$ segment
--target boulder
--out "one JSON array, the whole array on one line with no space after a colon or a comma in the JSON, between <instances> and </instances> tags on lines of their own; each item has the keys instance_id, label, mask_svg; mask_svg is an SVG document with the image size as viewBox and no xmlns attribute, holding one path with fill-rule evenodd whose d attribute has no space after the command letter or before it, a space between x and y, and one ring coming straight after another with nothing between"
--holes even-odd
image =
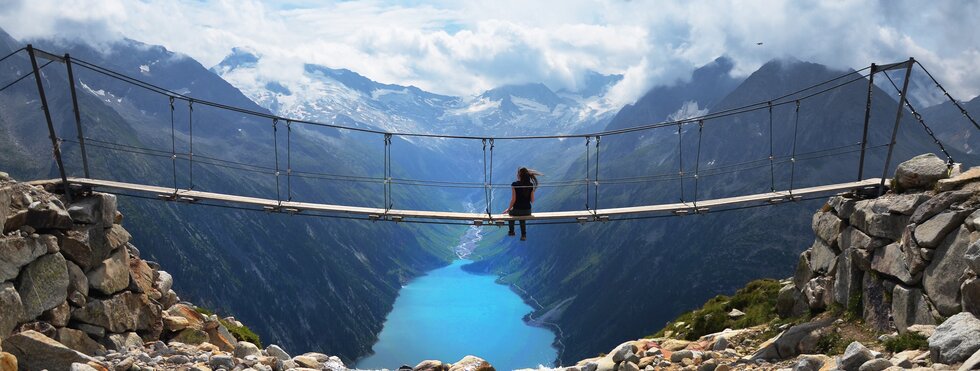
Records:
<instances>
[{"instance_id":1,"label":"boulder","mask_svg":"<svg viewBox=\"0 0 980 371\"><path fill-rule=\"evenodd\" d=\"M848 219L855 209L856 200L852 198L848 198L844 196L834 196L828 201L828 205L832 208L839 218L846 220Z\"/></svg>"},{"instance_id":2,"label":"boulder","mask_svg":"<svg viewBox=\"0 0 980 371\"><path fill-rule=\"evenodd\" d=\"M974 182L980 182L980 167L975 166L965 171L950 178L938 180L936 187L936 190L940 192L952 190L960 187L966 184Z\"/></svg>"},{"instance_id":3,"label":"boulder","mask_svg":"<svg viewBox=\"0 0 980 371\"><path fill-rule=\"evenodd\" d=\"M905 260L906 256L899 243L892 243L876 251L872 260L871 266L874 271L893 277L908 285L913 285L918 283L921 278L919 275L913 276Z\"/></svg>"},{"instance_id":4,"label":"boulder","mask_svg":"<svg viewBox=\"0 0 980 371\"><path fill-rule=\"evenodd\" d=\"M882 358L877 358L868 361L861 365L858 370L861 371L882 371L889 368L894 366L890 360Z\"/></svg>"},{"instance_id":5,"label":"boulder","mask_svg":"<svg viewBox=\"0 0 980 371\"><path fill-rule=\"evenodd\" d=\"M922 285L925 291L941 315L948 316L958 313L961 309L960 286L961 286L960 277L967 267L965 256L968 246L969 232L965 227L961 227L957 233L950 233L942 244L938 247L930 265L925 269L922 280Z\"/></svg>"},{"instance_id":6,"label":"boulder","mask_svg":"<svg viewBox=\"0 0 980 371\"><path fill-rule=\"evenodd\" d=\"M209 338L209 342L215 345L223 351L231 352L237 347L238 342L230 332L223 325L219 325L212 328L206 328L205 330L208 334Z\"/></svg>"},{"instance_id":7,"label":"boulder","mask_svg":"<svg viewBox=\"0 0 980 371\"><path fill-rule=\"evenodd\" d=\"M962 310L968 312L972 313L975 315L980 315L980 278L972 277L963 282L960 289L961 297Z\"/></svg>"},{"instance_id":8,"label":"boulder","mask_svg":"<svg viewBox=\"0 0 980 371\"><path fill-rule=\"evenodd\" d=\"M971 313L963 312L952 316L936 328L934 333L928 340L932 360L937 363L952 364L963 362L980 349L980 320Z\"/></svg>"},{"instance_id":9,"label":"boulder","mask_svg":"<svg viewBox=\"0 0 980 371\"><path fill-rule=\"evenodd\" d=\"M157 273L157 277L155 281L154 286L157 290L163 294L165 294L171 290L173 283L173 278L169 273L165 271L159 270Z\"/></svg>"},{"instance_id":10,"label":"boulder","mask_svg":"<svg viewBox=\"0 0 980 371\"><path fill-rule=\"evenodd\" d=\"M5 352L0 352L0 371L18 371L18 363L16 357L12 354Z\"/></svg>"},{"instance_id":11,"label":"boulder","mask_svg":"<svg viewBox=\"0 0 980 371\"><path fill-rule=\"evenodd\" d=\"M280 347L274 344L268 346L265 351L269 356L274 357L281 360L286 360L291 359L291 356L287 353Z\"/></svg>"},{"instance_id":12,"label":"boulder","mask_svg":"<svg viewBox=\"0 0 980 371\"><path fill-rule=\"evenodd\" d=\"M968 191L950 191L939 193L934 197L920 205L911 216L910 222L918 224L949 208L953 204L965 201L971 197L972 192Z\"/></svg>"},{"instance_id":13,"label":"boulder","mask_svg":"<svg viewBox=\"0 0 980 371\"><path fill-rule=\"evenodd\" d=\"M89 292L89 283L87 277L78 265L69 260L65 262L69 275L69 286L68 288L69 292L77 292L84 296L88 296Z\"/></svg>"},{"instance_id":14,"label":"boulder","mask_svg":"<svg viewBox=\"0 0 980 371\"><path fill-rule=\"evenodd\" d=\"M825 318L793 326L782 333L775 338L768 341L760 346L756 353L750 357L754 360L761 360L786 359L801 354L812 353L817 350L817 344L821 336L833 322L835 318Z\"/></svg>"},{"instance_id":15,"label":"boulder","mask_svg":"<svg viewBox=\"0 0 980 371\"><path fill-rule=\"evenodd\" d=\"M449 371L449 365L437 360L424 360L414 367L412 371Z\"/></svg>"},{"instance_id":16,"label":"boulder","mask_svg":"<svg viewBox=\"0 0 980 371\"><path fill-rule=\"evenodd\" d=\"M860 297L862 276L864 273L854 261L853 257L856 250L852 249L846 249L838 257L837 269L834 278L833 293L834 301L846 308L850 307L849 302Z\"/></svg>"},{"instance_id":17,"label":"boulder","mask_svg":"<svg viewBox=\"0 0 980 371\"><path fill-rule=\"evenodd\" d=\"M928 301L923 295L921 289L915 288L911 288L901 285L896 285L892 292L892 314L894 323L899 333L905 333L909 326L916 325L934 325L935 321L928 307Z\"/></svg>"},{"instance_id":18,"label":"boulder","mask_svg":"<svg viewBox=\"0 0 980 371\"><path fill-rule=\"evenodd\" d=\"M0 233L3 233L3 228L8 216L10 214L11 200L11 193L14 191L9 187L0 187Z\"/></svg>"},{"instance_id":19,"label":"boulder","mask_svg":"<svg viewBox=\"0 0 980 371\"><path fill-rule=\"evenodd\" d=\"M822 368L824 363L821 360L814 357L801 357L793 367L791 371L818 371Z\"/></svg>"},{"instance_id":20,"label":"boulder","mask_svg":"<svg viewBox=\"0 0 980 371\"><path fill-rule=\"evenodd\" d=\"M841 220L833 213L828 211L826 212L818 212L814 214L812 221L812 228L817 237L828 245L835 245L838 237L841 231L842 224Z\"/></svg>"},{"instance_id":21,"label":"boulder","mask_svg":"<svg viewBox=\"0 0 980 371\"><path fill-rule=\"evenodd\" d=\"M235 347L234 351L234 355L238 358L244 358L248 356L256 356L260 355L260 351L256 345L246 341L240 341Z\"/></svg>"},{"instance_id":22,"label":"boulder","mask_svg":"<svg viewBox=\"0 0 980 371\"><path fill-rule=\"evenodd\" d=\"M87 271L93 266L93 252L92 245L97 245L104 244L104 231L100 231L93 227L87 228L77 228L58 234L60 248L65 257L79 266L82 271Z\"/></svg>"},{"instance_id":23,"label":"boulder","mask_svg":"<svg viewBox=\"0 0 980 371\"><path fill-rule=\"evenodd\" d=\"M12 280L18 276L22 267L42 256L47 253L47 248L39 238L29 237L6 237L0 239L0 282Z\"/></svg>"},{"instance_id":24,"label":"boulder","mask_svg":"<svg viewBox=\"0 0 980 371\"><path fill-rule=\"evenodd\" d=\"M969 245L964 255L965 261L968 267L975 273L980 274L980 240L978 240Z\"/></svg>"},{"instance_id":25,"label":"boulder","mask_svg":"<svg viewBox=\"0 0 980 371\"><path fill-rule=\"evenodd\" d=\"M87 363L100 364L96 360L82 353L72 349L36 331L26 331L21 333L5 338L2 345L4 350L16 357L20 369L29 370L69 370L73 363Z\"/></svg>"},{"instance_id":26,"label":"boulder","mask_svg":"<svg viewBox=\"0 0 980 371\"><path fill-rule=\"evenodd\" d=\"M190 328L186 328L181 330L169 340L179 342L184 344L199 345L205 343L209 343L210 339L207 333L200 329Z\"/></svg>"},{"instance_id":27,"label":"boulder","mask_svg":"<svg viewBox=\"0 0 980 371\"><path fill-rule=\"evenodd\" d=\"M25 224L32 227L37 230L66 230L72 228L73 222L67 211L60 205L60 202L49 201L47 202L35 202L29 206L26 215Z\"/></svg>"},{"instance_id":28,"label":"boulder","mask_svg":"<svg viewBox=\"0 0 980 371\"><path fill-rule=\"evenodd\" d=\"M813 277L813 269L811 269L810 256L810 250L801 253L796 268L793 279L796 289L801 291L804 287Z\"/></svg>"},{"instance_id":29,"label":"boulder","mask_svg":"<svg viewBox=\"0 0 980 371\"><path fill-rule=\"evenodd\" d=\"M945 162L932 153L927 153L915 157L900 164L897 168L895 174L895 188L900 189L931 189L936 182L947 177L948 168Z\"/></svg>"},{"instance_id":30,"label":"boulder","mask_svg":"<svg viewBox=\"0 0 980 371\"><path fill-rule=\"evenodd\" d=\"M463 358L452 365L449 369L449 371L495 371L495 368L489 363L481 358L470 355L468 355Z\"/></svg>"},{"instance_id":31,"label":"boulder","mask_svg":"<svg viewBox=\"0 0 980 371\"><path fill-rule=\"evenodd\" d=\"M149 300L146 296L130 292L123 292L104 300L90 300L84 308L77 309L71 314L74 320L102 327L114 333L120 333L128 331L138 331L159 333L163 327L160 307L156 304Z\"/></svg>"},{"instance_id":32,"label":"boulder","mask_svg":"<svg viewBox=\"0 0 980 371\"><path fill-rule=\"evenodd\" d=\"M229 355L217 354L212 356L208 364L211 368L216 369L220 369L231 370L235 368L236 363L235 358Z\"/></svg>"},{"instance_id":33,"label":"boulder","mask_svg":"<svg viewBox=\"0 0 980 371\"><path fill-rule=\"evenodd\" d=\"M614 362L619 363L624 361L634 355L638 350L638 348L630 342L622 344L618 347L611 353L612 359Z\"/></svg>"},{"instance_id":34,"label":"boulder","mask_svg":"<svg viewBox=\"0 0 980 371\"><path fill-rule=\"evenodd\" d=\"M104 346L93 340L85 333L79 330L68 328L58 328L55 339L62 344L69 348L90 356L97 356L105 354L106 350Z\"/></svg>"},{"instance_id":35,"label":"boulder","mask_svg":"<svg viewBox=\"0 0 980 371\"><path fill-rule=\"evenodd\" d=\"M809 308L808 303L800 290L799 290L793 285L789 284L782 287L778 293L776 305L776 311L780 318L788 318L797 317L807 313Z\"/></svg>"},{"instance_id":36,"label":"boulder","mask_svg":"<svg viewBox=\"0 0 980 371\"><path fill-rule=\"evenodd\" d=\"M0 339L12 332L18 323L25 319L24 314L23 305L20 297L13 284L9 282L2 282L0 285Z\"/></svg>"},{"instance_id":37,"label":"boulder","mask_svg":"<svg viewBox=\"0 0 980 371\"><path fill-rule=\"evenodd\" d=\"M888 291L885 287L884 282L878 277L872 274L863 274L862 290L863 316L867 325L876 331L881 332L886 332L891 330L890 312L891 306L886 294Z\"/></svg>"},{"instance_id":38,"label":"boulder","mask_svg":"<svg viewBox=\"0 0 980 371\"><path fill-rule=\"evenodd\" d=\"M947 234L960 226L970 212L971 211L960 211L947 211L934 216L916 227L914 235L915 239L919 246L930 248L935 248L943 241Z\"/></svg>"},{"instance_id":39,"label":"boulder","mask_svg":"<svg viewBox=\"0 0 980 371\"><path fill-rule=\"evenodd\" d=\"M828 275L833 274L836 267L837 259L837 253L832 247L820 239L816 239L810 250L810 270L816 275Z\"/></svg>"},{"instance_id":40,"label":"boulder","mask_svg":"<svg viewBox=\"0 0 980 371\"><path fill-rule=\"evenodd\" d=\"M885 203L878 204L879 200L864 200L857 202L855 211L851 216L850 220L851 224L869 236L883 238L894 241L899 239L910 217L906 215L888 213Z\"/></svg>"},{"instance_id":41,"label":"boulder","mask_svg":"<svg viewBox=\"0 0 980 371\"><path fill-rule=\"evenodd\" d=\"M959 371L964 371L975 370L980 369L980 349L964 362L958 370Z\"/></svg>"},{"instance_id":42,"label":"boulder","mask_svg":"<svg viewBox=\"0 0 980 371\"><path fill-rule=\"evenodd\" d=\"M833 300L833 281L831 277L819 277L813 279L804 287L803 294L806 299L808 307L814 311L822 311L832 304Z\"/></svg>"},{"instance_id":43,"label":"boulder","mask_svg":"<svg viewBox=\"0 0 980 371\"><path fill-rule=\"evenodd\" d=\"M84 332L90 337L94 339L101 339L105 336L106 332L105 328L93 325L77 322L70 323L70 327Z\"/></svg>"},{"instance_id":44,"label":"boulder","mask_svg":"<svg viewBox=\"0 0 980 371\"><path fill-rule=\"evenodd\" d=\"M185 304L177 304L170 307L166 312L168 317L178 317L183 319L186 323L183 327L188 328L203 329L207 318L202 314L198 312L190 306ZM178 320L170 320L173 321L180 321Z\"/></svg>"},{"instance_id":45,"label":"boulder","mask_svg":"<svg viewBox=\"0 0 980 371\"><path fill-rule=\"evenodd\" d=\"M66 301L59 305L42 313L40 319L51 324L53 327L67 327L70 316L70 311L71 309L67 301Z\"/></svg>"},{"instance_id":46,"label":"boulder","mask_svg":"<svg viewBox=\"0 0 980 371\"><path fill-rule=\"evenodd\" d=\"M144 343L141 337L136 332L124 332L126 333L112 334L103 339L105 344L108 349L112 349L122 353L124 353L132 349L139 349L143 347Z\"/></svg>"},{"instance_id":47,"label":"boulder","mask_svg":"<svg viewBox=\"0 0 980 371\"><path fill-rule=\"evenodd\" d=\"M846 371L851 371L858 370L865 363L875 358L873 353L862 344L856 341L848 345L844 353L840 358L838 364L839 368Z\"/></svg>"},{"instance_id":48,"label":"boulder","mask_svg":"<svg viewBox=\"0 0 980 371\"><path fill-rule=\"evenodd\" d=\"M130 261L128 251L121 248L115 250L104 260L93 268L87 275L90 287L106 295L111 295L129 287L130 277Z\"/></svg>"},{"instance_id":49,"label":"boulder","mask_svg":"<svg viewBox=\"0 0 980 371\"><path fill-rule=\"evenodd\" d=\"M53 308L66 300L69 280L65 258L59 253L43 255L25 267L21 273L16 286L23 303L25 318L35 318L39 316L46 310Z\"/></svg>"},{"instance_id":50,"label":"boulder","mask_svg":"<svg viewBox=\"0 0 980 371\"><path fill-rule=\"evenodd\" d=\"M117 209L117 201L115 195L100 193L94 193L94 194L76 201L67 210L75 222L87 224L97 224L107 227L113 225Z\"/></svg>"},{"instance_id":51,"label":"boulder","mask_svg":"<svg viewBox=\"0 0 980 371\"><path fill-rule=\"evenodd\" d=\"M160 294L154 287L155 278L153 270L145 261L141 259L131 257L129 260L129 272L131 287L132 291L146 293L152 297L155 295L158 299Z\"/></svg>"},{"instance_id":52,"label":"boulder","mask_svg":"<svg viewBox=\"0 0 980 371\"><path fill-rule=\"evenodd\" d=\"M919 206L923 203L929 200L929 197L922 193L911 193L913 194L891 195L886 197L888 202L887 206L887 210L891 213L906 215L911 215L916 209Z\"/></svg>"},{"instance_id":53,"label":"boulder","mask_svg":"<svg viewBox=\"0 0 980 371\"><path fill-rule=\"evenodd\" d=\"M873 238L862 232L853 226L849 226L843 230L839 239L839 247L842 251L849 249L857 249L869 251L873 251L878 248L887 244L888 240L880 238Z\"/></svg>"}]
</instances>

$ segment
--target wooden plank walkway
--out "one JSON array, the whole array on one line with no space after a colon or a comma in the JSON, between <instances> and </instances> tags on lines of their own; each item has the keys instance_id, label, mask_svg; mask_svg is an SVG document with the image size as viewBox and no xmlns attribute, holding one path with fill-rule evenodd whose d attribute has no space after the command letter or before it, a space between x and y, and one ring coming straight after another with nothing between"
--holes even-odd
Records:
<instances>
[{"instance_id":1,"label":"wooden plank walkway","mask_svg":"<svg viewBox=\"0 0 980 371\"><path fill-rule=\"evenodd\" d=\"M637 214L690 214L708 212L713 208L728 206L767 203L780 203L804 196L831 193L879 186L881 179L873 178L860 181L796 189L792 191L781 191L716 199L701 200L696 203L676 203L575 211L540 212L525 217L514 217L502 214L489 215L482 213L473 213L438 211L393 209L386 212L383 208L362 207L276 200L199 191L164 187L86 178L68 178L68 183L111 190L121 190L153 194L165 199L193 202L200 200L206 200L261 207L270 210L292 212L314 211L327 213L363 215L372 218L382 218L387 217L394 220L433 219L471 221L477 224L487 224L512 220L542 220L573 219L583 221L603 220L611 216L619 216Z\"/></svg>"}]
</instances>

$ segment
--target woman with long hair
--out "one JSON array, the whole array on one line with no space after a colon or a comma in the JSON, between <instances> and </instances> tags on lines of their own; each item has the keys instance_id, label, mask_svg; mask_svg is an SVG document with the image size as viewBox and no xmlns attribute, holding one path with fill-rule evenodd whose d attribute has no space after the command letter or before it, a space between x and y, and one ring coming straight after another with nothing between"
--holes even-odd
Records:
<instances>
[{"instance_id":1,"label":"woman with long hair","mask_svg":"<svg viewBox=\"0 0 980 371\"><path fill-rule=\"evenodd\" d=\"M538 181L537 177L543 175L532 169L521 167L517 173L517 181L512 183L512 197L509 206L503 213L513 216L530 216L532 205L535 199L535 191L538 185ZM521 237L521 241L526 241L526 220L520 220ZM509 220L509 231L508 235L515 236L515 220Z\"/></svg>"}]
</instances>

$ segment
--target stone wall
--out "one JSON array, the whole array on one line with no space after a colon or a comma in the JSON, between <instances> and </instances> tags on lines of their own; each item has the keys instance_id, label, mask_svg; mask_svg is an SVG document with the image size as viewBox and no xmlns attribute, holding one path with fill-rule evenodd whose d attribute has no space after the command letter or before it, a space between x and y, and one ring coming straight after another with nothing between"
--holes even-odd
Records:
<instances>
[{"instance_id":1,"label":"stone wall","mask_svg":"<svg viewBox=\"0 0 980 371\"><path fill-rule=\"evenodd\" d=\"M836 304L861 317L876 331L905 333L913 325L935 325L963 310L980 316L980 282L977 278L980 263L980 166L961 173L954 167L952 177L948 178L946 165L934 156L924 154L898 166L892 188L901 192L890 192L880 197L867 199L851 194L832 197L822 210L814 215L812 225L816 238L812 246L801 254L792 283L784 286L780 292L777 311L781 317L794 317L809 311L820 312Z\"/></svg>"}]
</instances>

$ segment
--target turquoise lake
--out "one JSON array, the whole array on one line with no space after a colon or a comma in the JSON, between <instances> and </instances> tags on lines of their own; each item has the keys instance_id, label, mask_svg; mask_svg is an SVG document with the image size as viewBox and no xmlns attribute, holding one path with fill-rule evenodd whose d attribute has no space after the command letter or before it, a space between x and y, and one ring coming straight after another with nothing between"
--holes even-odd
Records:
<instances>
[{"instance_id":1,"label":"turquoise lake","mask_svg":"<svg viewBox=\"0 0 980 371\"><path fill-rule=\"evenodd\" d=\"M392 311L387 318L378 341L373 347L374 354L359 360L355 366L360 369L396 369L403 364L414 366L422 360L433 359L454 363L466 355L474 355L487 360L498 370L510 370L522 368L535 368L540 365L551 365L558 353L552 345L556 335L547 329L528 325L521 319L533 309L506 286L495 283L495 276L471 274L461 268L470 261L458 260L448 266L431 271L426 275L413 280L401 289Z\"/></svg>"}]
</instances>

